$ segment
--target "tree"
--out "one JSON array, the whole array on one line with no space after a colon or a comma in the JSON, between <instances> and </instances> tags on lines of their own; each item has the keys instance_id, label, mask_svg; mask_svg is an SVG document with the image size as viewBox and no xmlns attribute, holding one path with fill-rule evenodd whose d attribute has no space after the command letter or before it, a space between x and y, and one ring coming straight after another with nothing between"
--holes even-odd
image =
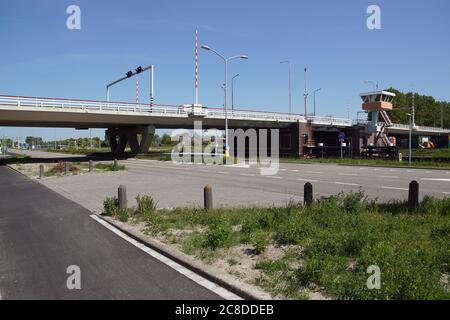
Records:
<instances>
[{"instance_id":1,"label":"tree","mask_svg":"<svg viewBox=\"0 0 450 320\"><path fill-rule=\"evenodd\" d=\"M450 128L450 102L438 102L434 97L417 94L414 95L415 113L415 124L423 126L440 127L441 123L441 112L443 116L444 128ZM394 109L388 113L393 123L409 124L409 120L408 113L412 112L413 92L404 93L394 88L390 88L386 91L394 92L396 96L393 102Z\"/></svg>"},{"instance_id":2,"label":"tree","mask_svg":"<svg viewBox=\"0 0 450 320\"><path fill-rule=\"evenodd\" d=\"M43 141L41 137L26 136L25 143L31 146L34 145L34 146L38 146L43 144Z\"/></svg>"},{"instance_id":3,"label":"tree","mask_svg":"<svg viewBox=\"0 0 450 320\"><path fill-rule=\"evenodd\" d=\"M166 133L162 136L161 140L161 144L165 146L171 145L172 143L171 136Z\"/></svg>"}]
</instances>

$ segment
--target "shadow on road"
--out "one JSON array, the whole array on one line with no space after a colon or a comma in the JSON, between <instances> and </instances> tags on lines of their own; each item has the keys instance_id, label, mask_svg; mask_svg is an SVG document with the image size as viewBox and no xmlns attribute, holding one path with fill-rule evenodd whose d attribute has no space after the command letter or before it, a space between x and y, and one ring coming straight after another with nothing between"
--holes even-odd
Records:
<instances>
[{"instance_id":1,"label":"shadow on road","mask_svg":"<svg viewBox=\"0 0 450 320\"><path fill-rule=\"evenodd\" d=\"M104 153L100 154L92 154L84 156L74 155L75 156L65 155L61 155L61 157L46 158L40 157L35 157L25 156L18 154L10 153L11 157L5 158L0 159L0 165L19 164L49 163L68 162L89 162L90 160L97 161L112 161L116 159L119 160L126 160L134 157L136 155L130 154L124 154L119 156L112 154L108 154Z\"/></svg>"}]
</instances>

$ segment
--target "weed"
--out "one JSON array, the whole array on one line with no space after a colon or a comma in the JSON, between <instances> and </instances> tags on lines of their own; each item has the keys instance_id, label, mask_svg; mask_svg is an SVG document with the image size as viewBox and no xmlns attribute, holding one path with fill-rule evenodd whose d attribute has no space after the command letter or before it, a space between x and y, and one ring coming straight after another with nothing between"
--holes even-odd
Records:
<instances>
[{"instance_id":1,"label":"weed","mask_svg":"<svg viewBox=\"0 0 450 320\"><path fill-rule=\"evenodd\" d=\"M215 249L222 247L224 247L228 244L231 237L232 232L232 228L230 223L224 219L219 217L210 225L207 231L204 236L203 246L206 248Z\"/></svg>"},{"instance_id":2,"label":"weed","mask_svg":"<svg viewBox=\"0 0 450 320\"><path fill-rule=\"evenodd\" d=\"M119 206L119 202L116 196L111 198L109 197L105 199L103 203L103 214L106 216L115 216Z\"/></svg>"}]
</instances>

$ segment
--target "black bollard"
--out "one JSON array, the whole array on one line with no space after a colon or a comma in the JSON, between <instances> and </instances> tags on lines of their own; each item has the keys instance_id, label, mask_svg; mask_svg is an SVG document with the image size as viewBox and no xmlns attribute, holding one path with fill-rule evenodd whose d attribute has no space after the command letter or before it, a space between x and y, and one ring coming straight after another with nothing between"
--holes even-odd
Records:
<instances>
[{"instance_id":1,"label":"black bollard","mask_svg":"<svg viewBox=\"0 0 450 320\"><path fill-rule=\"evenodd\" d=\"M309 206L310 205L313 203L313 185L309 182L304 185L304 204Z\"/></svg>"},{"instance_id":2,"label":"black bollard","mask_svg":"<svg viewBox=\"0 0 450 320\"><path fill-rule=\"evenodd\" d=\"M408 205L410 209L415 209L418 207L419 203L419 185L417 181L412 181L409 185Z\"/></svg>"}]
</instances>

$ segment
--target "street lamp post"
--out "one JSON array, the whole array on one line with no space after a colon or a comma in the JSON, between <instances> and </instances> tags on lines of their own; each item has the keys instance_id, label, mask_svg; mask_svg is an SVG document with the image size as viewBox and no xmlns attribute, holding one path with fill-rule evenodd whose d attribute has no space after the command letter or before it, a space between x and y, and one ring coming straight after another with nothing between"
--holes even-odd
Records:
<instances>
[{"instance_id":1,"label":"street lamp post","mask_svg":"<svg viewBox=\"0 0 450 320\"><path fill-rule=\"evenodd\" d=\"M229 156L228 134L228 125L227 104L227 79L228 75L227 66L229 61L236 59L248 59L248 55L240 55L234 56L227 58L215 50L206 45L201 45L202 49L213 52L214 53L224 61L224 100L225 122L225 157Z\"/></svg>"},{"instance_id":2,"label":"street lamp post","mask_svg":"<svg viewBox=\"0 0 450 320\"><path fill-rule=\"evenodd\" d=\"M305 79L304 96L304 110L305 118L307 115L307 98L309 94L307 92L307 68L304 68L305 75Z\"/></svg>"},{"instance_id":3,"label":"street lamp post","mask_svg":"<svg viewBox=\"0 0 450 320\"><path fill-rule=\"evenodd\" d=\"M314 100L314 118L316 115L316 93L322 90L320 87L319 89L317 89L313 92Z\"/></svg>"},{"instance_id":4,"label":"street lamp post","mask_svg":"<svg viewBox=\"0 0 450 320\"><path fill-rule=\"evenodd\" d=\"M291 73L292 75L291 65L290 61L286 60L287 61L282 61L279 63L284 64L288 64L289 74L289 91L288 89L289 95L289 114L293 113L292 112L292 84Z\"/></svg>"},{"instance_id":5,"label":"street lamp post","mask_svg":"<svg viewBox=\"0 0 450 320\"><path fill-rule=\"evenodd\" d=\"M443 119L443 114L444 106L445 102L442 100L438 100L440 99L436 100L437 103L438 101L441 105L441 113L440 126L442 130L444 128Z\"/></svg>"},{"instance_id":6,"label":"street lamp post","mask_svg":"<svg viewBox=\"0 0 450 320\"><path fill-rule=\"evenodd\" d=\"M239 77L240 74L236 74L236 75L232 77L232 111L234 111L234 82L235 78Z\"/></svg>"},{"instance_id":7,"label":"street lamp post","mask_svg":"<svg viewBox=\"0 0 450 320\"><path fill-rule=\"evenodd\" d=\"M413 123L412 118L413 120L413 115L409 113L407 114L408 116L410 121L409 132L409 152L408 161L410 167L412 163L412 133Z\"/></svg>"}]
</instances>

